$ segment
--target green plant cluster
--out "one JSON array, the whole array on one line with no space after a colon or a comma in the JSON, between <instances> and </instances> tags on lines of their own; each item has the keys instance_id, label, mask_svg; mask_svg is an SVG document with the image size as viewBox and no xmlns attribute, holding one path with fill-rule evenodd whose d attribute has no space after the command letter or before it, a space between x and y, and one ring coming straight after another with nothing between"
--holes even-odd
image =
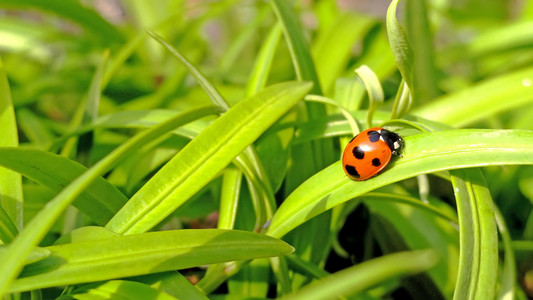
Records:
<instances>
[{"instance_id":1,"label":"green plant cluster","mask_svg":"<svg viewBox=\"0 0 533 300\"><path fill-rule=\"evenodd\" d=\"M148 1L0 0L0 258L0 296L6 299L526 299L533 294L533 104L533 1L454 1L393 0L379 17L350 8L351 1L255 1L247 0L197 1L175 0ZM401 158L394 158L384 171L367 181L352 181L344 174L340 158L345 145L358 131L382 125L402 135L405 143Z\"/></svg>"}]
</instances>

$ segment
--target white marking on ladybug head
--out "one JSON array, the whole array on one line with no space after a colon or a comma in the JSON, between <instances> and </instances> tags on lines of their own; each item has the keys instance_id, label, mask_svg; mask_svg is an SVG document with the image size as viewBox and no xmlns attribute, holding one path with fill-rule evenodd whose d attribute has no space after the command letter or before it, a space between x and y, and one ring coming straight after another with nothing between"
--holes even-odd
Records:
<instances>
[{"instance_id":1,"label":"white marking on ladybug head","mask_svg":"<svg viewBox=\"0 0 533 300\"><path fill-rule=\"evenodd\" d=\"M393 145L394 149L396 150L400 148L401 146L400 142L399 141L395 141Z\"/></svg>"}]
</instances>

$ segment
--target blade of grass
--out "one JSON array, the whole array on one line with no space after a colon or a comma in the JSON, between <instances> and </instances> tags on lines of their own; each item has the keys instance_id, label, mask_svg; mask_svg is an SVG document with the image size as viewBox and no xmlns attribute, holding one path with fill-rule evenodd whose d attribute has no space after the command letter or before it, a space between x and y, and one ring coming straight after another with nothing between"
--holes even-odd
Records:
<instances>
[{"instance_id":1,"label":"blade of grass","mask_svg":"<svg viewBox=\"0 0 533 300\"><path fill-rule=\"evenodd\" d=\"M208 229L200 230L171 230L124 236L117 235L112 237L81 241L66 244L44 247L51 252L50 256L26 267L19 277L11 287L11 292L30 290L40 288L104 280L196 267L209 264L240 260L247 260L289 254L293 251L292 247L283 241L260 234L236 230Z\"/></svg>"},{"instance_id":2,"label":"blade of grass","mask_svg":"<svg viewBox=\"0 0 533 300\"><path fill-rule=\"evenodd\" d=\"M405 10L406 32L413 52L416 57L412 62L413 69L412 88L413 98L420 103L426 103L436 97L439 93L437 85L438 82L436 76L435 59L431 29L428 18L427 2L424 0L409 0L405 2Z\"/></svg>"},{"instance_id":3,"label":"blade of grass","mask_svg":"<svg viewBox=\"0 0 533 300\"><path fill-rule=\"evenodd\" d=\"M528 68L512 73L508 73L479 83L473 86L454 93L443 96L428 104L414 109L412 113L434 121L445 123L449 125L457 127L466 126L478 121L484 120L491 116L523 105L530 104L533 99L533 68Z\"/></svg>"},{"instance_id":4,"label":"blade of grass","mask_svg":"<svg viewBox=\"0 0 533 300\"><path fill-rule=\"evenodd\" d=\"M459 271L453 299L494 299L496 294L498 267L498 239L492 200L484 177L479 169L471 169L469 170L456 170L450 171L451 181L454 187L458 213L460 233L460 248Z\"/></svg>"},{"instance_id":5,"label":"blade of grass","mask_svg":"<svg viewBox=\"0 0 533 300\"><path fill-rule=\"evenodd\" d=\"M380 187L391 183L422 174L452 169L484 166L489 165L524 164L533 164L533 132L522 130L465 130L450 130L424 133L404 138L405 142L403 157L395 161L380 175L365 181L356 182L349 179L342 170L341 163L337 162L318 173L299 186L284 202L279 208L272 221L267 233L275 237L280 237L311 218L335 206Z\"/></svg>"},{"instance_id":6,"label":"blade of grass","mask_svg":"<svg viewBox=\"0 0 533 300\"><path fill-rule=\"evenodd\" d=\"M502 300L511 300L516 299L515 285L517 281L517 276L516 263L514 251L512 247L512 242L510 234L504 219L498 207L494 207L495 211L496 219L496 223L501 236L503 246L504 250L504 259L498 294L497 299Z\"/></svg>"},{"instance_id":7,"label":"blade of grass","mask_svg":"<svg viewBox=\"0 0 533 300\"><path fill-rule=\"evenodd\" d=\"M13 235L17 233L10 225L14 224L18 230L21 230L23 225L23 213L22 208L23 204L22 183L20 174L4 168L0 168L0 204L5 212L12 222L11 224L5 223L2 227L7 226L6 228L10 234L3 235L2 239L4 243L10 242ZM2 133L0 136L0 147L18 147L18 132L9 84L2 60L0 60L0 128L2 128Z\"/></svg>"},{"instance_id":8,"label":"blade of grass","mask_svg":"<svg viewBox=\"0 0 533 300\"><path fill-rule=\"evenodd\" d=\"M314 83L311 92L313 94L321 95L322 93L321 88L312 57L309 51L309 47L304 37L301 26L298 24L297 19L291 7L291 2L280 0L272 0L271 3L278 20L280 20L283 26L283 29L291 55L298 80L305 81L310 81Z\"/></svg>"},{"instance_id":9,"label":"blade of grass","mask_svg":"<svg viewBox=\"0 0 533 300\"><path fill-rule=\"evenodd\" d=\"M86 289L83 289L83 292L75 293L72 295L74 299L81 299L86 300L95 299L146 299L169 300L176 300L177 298L171 296L164 292L138 282L121 280L111 280L103 283L97 286Z\"/></svg>"},{"instance_id":10,"label":"blade of grass","mask_svg":"<svg viewBox=\"0 0 533 300\"><path fill-rule=\"evenodd\" d=\"M355 294L378 284L397 277L419 273L427 270L436 264L439 258L437 254L432 250L417 250L419 251L401 252L384 256L367 261L327 276L304 287L300 290L281 299L303 299L307 300L320 299L331 299Z\"/></svg>"},{"instance_id":11,"label":"blade of grass","mask_svg":"<svg viewBox=\"0 0 533 300\"><path fill-rule=\"evenodd\" d=\"M123 35L117 28L106 21L101 15L94 11L83 6L80 2L56 0L28 0L22 1L0 0L0 5L9 7L25 9L37 9L47 11L79 24L88 33L93 35L101 41L105 46L113 43L119 43L123 42Z\"/></svg>"},{"instance_id":12,"label":"blade of grass","mask_svg":"<svg viewBox=\"0 0 533 300\"><path fill-rule=\"evenodd\" d=\"M218 224L217 228L222 229L233 229L235 221L237 211L238 203L241 187L242 176L242 172L236 169L228 168L225 172L223 178L222 189L220 197L220 206Z\"/></svg>"},{"instance_id":13,"label":"blade of grass","mask_svg":"<svg viewBox=\"0 0 533 300\"><path fill-rule=\"evenodd\" d=\"M264 88L267 82L270 71L276 50L279 43L280 38L282 34L282 26L278 23L272 28L264 42L258 55L255 63L254 68L249 79L247 83L246 90L246 95L250 96L256 93Z\"/></svg>"},{"instance_id":14,"label":"blade of grass","mask_svg":"<svg viewBox=\"0 0 533 300\"><path fill-rule=\"evenodd\" d=\"M175 128L209 114L219 113L220 109L213 107L206 107L182 114L141 133L135 136L113 151L107 156L85 172L65 188L40 211L30 222L26 227L9 246L8 250L2 258L2 262L0 272L0 296L4 294L13 280L21 270L25 259L35 246L37 246L60 215L87 186L121 160L130 152L157 137L167 133Z\"/></svg>"},{"instance_id":15,"label":"blade of grass","mask_svg":"<svg viewBox=\"0 0 533 300\"><path fill-rule=\"evenodd\" d=\"M158 42L174 55L187 69L194 77L198 83L202 88L208 95L213 103L219 106L225 110L229 110L229 106L226 101L214 86L210 84L203 74L191 63L182 55L180 54L178 50L167 42L161 37L155 33L151 31L147 30L147 33L154 39Z\"/></svg>"},{"instance_id":16,"label":"blade of grass","mask_svg":"<svg viewBox=\"0 0 533 300\"><path fill-rule=\"evenodd\" d=\"M210 181L242 151L248 146L273 123L293 106L312 88L310 83L287 82L270 87L248 99L241 101L207 127L143 186L115 216L106 227L116 232L130 234L147 231L160 222Z\"/></svg>"},{"instance_id":17,"label":"blade of grass","mask_svg":"<svg viewBox=\"0 0 533 300\"><path fill-rule=\"evenodd\" d=\"M61 156L47 152L36 150L21 148L0 148L0 165L10 169L30 179L47 187L55 193L58 193L66 186L87 170L87 168L76 162ZM74 201L73 205L89 216L94 222L100 225L105 225L118 210L126 203L127 199L119 190L100 177L90 184L89 188L81 193Z\"/></svg>"},{"instance_id":18,"label":"blade of grass","mask_svg":"<svg viewBox=\"0 0 533 300\"><path fill-rule=\"evenodd\" d=\"M363 65L355 70L355 71L359 78L362 82L368 94L369 104L369 108L367 112L367 128L371 128L373 123L372 122L373 116L375 111L380 107L384 100L384 93L378 78L376 74L369 68L365 65Z\"/></svg>"},{"instance_id":19,"label":"blade of grass","mask_svg":"<svg viewBox=\"0 0 533 300\"><path fill-rule=\"evenodd\" d=\"M400 0L393 0L389 6L386 19L387 30L390 46L394 55L397 66L403 78L412 92L413 89L413 62L414 60L412 50L405 32L398 21L396 16L397 14L397 7Z\"/></svg>"}]
</instances>

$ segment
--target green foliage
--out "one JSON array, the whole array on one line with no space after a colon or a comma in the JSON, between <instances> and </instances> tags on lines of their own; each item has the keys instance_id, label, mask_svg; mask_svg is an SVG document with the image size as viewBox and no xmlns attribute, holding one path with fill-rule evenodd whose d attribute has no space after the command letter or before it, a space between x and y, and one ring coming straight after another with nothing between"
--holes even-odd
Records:
<instances>
[{"instance_id":1,"label":"green foliage","mask_svg":"<svg viewBox=\"0 0 533 300\"><path fill-rule=\"evenodd\" d=\"M85 2L81 1L0 1L0 127L0 296L4 299L384 299L526 299L533 294L533 241L533 122L533 52L533 7L529 2L468 0L461 3L418 0L393 0L387 10L381 9L381 18L334 1L159 1L157 7L142 1ZM358 132L372 126L385 126L403 135L405 147L378 176L365 181L351 181L344 173L340 159L344 146Z\"/></svg>"}]
</instances>

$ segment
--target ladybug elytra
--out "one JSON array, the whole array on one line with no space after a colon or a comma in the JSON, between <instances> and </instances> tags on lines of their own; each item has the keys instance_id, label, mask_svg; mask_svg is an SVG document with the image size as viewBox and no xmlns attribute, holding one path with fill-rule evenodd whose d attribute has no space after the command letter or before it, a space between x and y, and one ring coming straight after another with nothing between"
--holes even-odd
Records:
<instances>
[{"instance_id":1,"label":"ladybug elytra","mask_svg":"<svg viewBox=\"0 0 533 300\"><path fill-rule=\"evenodd\" d=\"M401 157L400 151L404 144L403 140L398 134L379 127L375 127L361 132L352 139L345 148L342 159L342 165L345 172L351 179L359 181L366 180L374 176L384 169L391 159L393 154Z\"/></svg>"}]
</instances>

